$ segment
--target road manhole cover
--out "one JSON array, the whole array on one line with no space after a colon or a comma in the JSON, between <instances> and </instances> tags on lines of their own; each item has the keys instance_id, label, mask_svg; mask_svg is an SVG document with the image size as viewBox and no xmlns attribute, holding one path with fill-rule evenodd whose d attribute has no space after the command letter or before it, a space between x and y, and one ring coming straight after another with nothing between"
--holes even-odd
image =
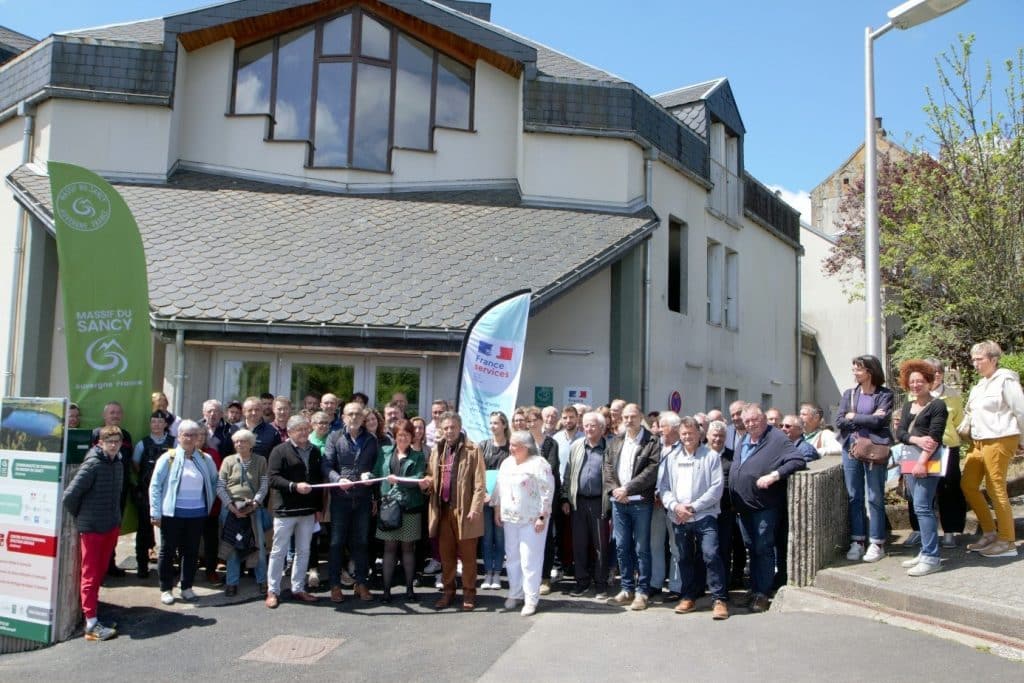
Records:
<instances>
[{"instance_id":1,"label":"road manhole cover","mask_svg":"<svg viewBox=\"0 0 1024 683\"><path fill-rule=\"evenodd\" d=\"M345 639L312 638L289 635L280 635L274 637L262 645L244 655L239 659L271 663L308 665L316 662L343 643Z\"/></svg>"}]
</instances>

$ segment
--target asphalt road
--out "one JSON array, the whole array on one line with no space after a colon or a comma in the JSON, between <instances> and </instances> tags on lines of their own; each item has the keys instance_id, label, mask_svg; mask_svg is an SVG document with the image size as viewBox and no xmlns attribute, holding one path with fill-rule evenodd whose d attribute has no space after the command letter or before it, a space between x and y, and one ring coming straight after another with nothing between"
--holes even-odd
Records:
<instances>
[{"instance_id":1,"label":"asphalt road","mask_svg":"<svg viewBox=\"0 0 1024 683\"><path fill-rule=\"evenodd\" d=\"M230 601L211 589L198 588L201 598L196 604L159 605L157 588L128 580L102 592L101 615L118 620L121 636L105 643L90 643L80 637L44 650L0 656L0 681L23 683L38 681L282 681L614 681L636 680L767 681L1024 681L1024 665L951 641L862 618L829 614L774 612L755 616L737 607L729 621L713 622L707 610L682 616L659 604L644 612L631 612L557 594L542 602L542 611L530 619L502 609L505 591L483 591L476 611L467 615L451 609L438 613L431 606L438 593L420 588L421 603L359 603L350 597L340 607L323 600L315 606L285 602L275 611L268 610L246 582L240 597ZM277 654L312 654L320 658L304 663L267 663L243 658L277 636L296 636L303 639L277 649Z\"/></svg>"}]
</instances>

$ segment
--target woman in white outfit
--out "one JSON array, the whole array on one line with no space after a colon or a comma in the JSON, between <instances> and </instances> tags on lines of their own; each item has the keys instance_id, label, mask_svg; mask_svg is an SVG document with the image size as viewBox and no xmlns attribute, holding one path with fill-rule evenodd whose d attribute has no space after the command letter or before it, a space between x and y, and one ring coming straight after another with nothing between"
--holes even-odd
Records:
<instances>
[{"instance_id":1,"label":"woman in white outfit","mask_svg":"<svg viewBox=\"0 0 1024 683\"><path fill-rule=\"evenodd\" d=\"M505 605L507 609L514 609L520 600L525 601L521 613L525 617L535 614L539 598L545 540L554 491L554 480L550 465L538 452L534 439L528 431L513 431L509 440L510 456L500 466L496 485L491 497L496 520L504 529L504 539L509 592Z\"/></svg>"}]
</instances>

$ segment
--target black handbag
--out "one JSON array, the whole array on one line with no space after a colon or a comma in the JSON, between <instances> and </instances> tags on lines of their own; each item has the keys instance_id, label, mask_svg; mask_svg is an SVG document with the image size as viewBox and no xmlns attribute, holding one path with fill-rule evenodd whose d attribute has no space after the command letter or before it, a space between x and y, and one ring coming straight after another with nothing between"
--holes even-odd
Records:
<instances>
[{"instance_id":1,"label":"black handbag","mask_svg":"<svg viewBox=\"0 0 1024 683\"><path fill-rule=\"evenodd\" d=\"M256 543L251 518L247 516L239 518L230 513L226 517L221 534L221 540L229 544L234 550L242 555L247 555L256 550Z\"/></svg>"},{"instance_id":2,"label":"black handbag","mask_svg":"<svg viewBox=\"0 0 1024 683\"><path fill-rule=\"evenodd\" d=\"M403 521L403 512L398 498L392 495L389 495L382 499L378 513L377 526L380 531L394 531L401 528Z\"/></svg>"}]
</instances>

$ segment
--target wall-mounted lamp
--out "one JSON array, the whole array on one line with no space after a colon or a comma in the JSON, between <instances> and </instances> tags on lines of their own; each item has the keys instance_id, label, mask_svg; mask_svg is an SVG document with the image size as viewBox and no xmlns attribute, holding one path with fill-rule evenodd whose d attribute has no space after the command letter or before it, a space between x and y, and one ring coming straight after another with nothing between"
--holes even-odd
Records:
<instances>
[{"instance_id":1,"label":"wall-mounted lamp","mask_svg":"<svg viewBox=\"0 0 1024 683\"><path fill-rule=\"evenodd\" d=\"M549 348L548 351L550 354L559 355L589 356L594 354L594 350L585 349L563 348Z\"/></svg>"}]
</instances>

